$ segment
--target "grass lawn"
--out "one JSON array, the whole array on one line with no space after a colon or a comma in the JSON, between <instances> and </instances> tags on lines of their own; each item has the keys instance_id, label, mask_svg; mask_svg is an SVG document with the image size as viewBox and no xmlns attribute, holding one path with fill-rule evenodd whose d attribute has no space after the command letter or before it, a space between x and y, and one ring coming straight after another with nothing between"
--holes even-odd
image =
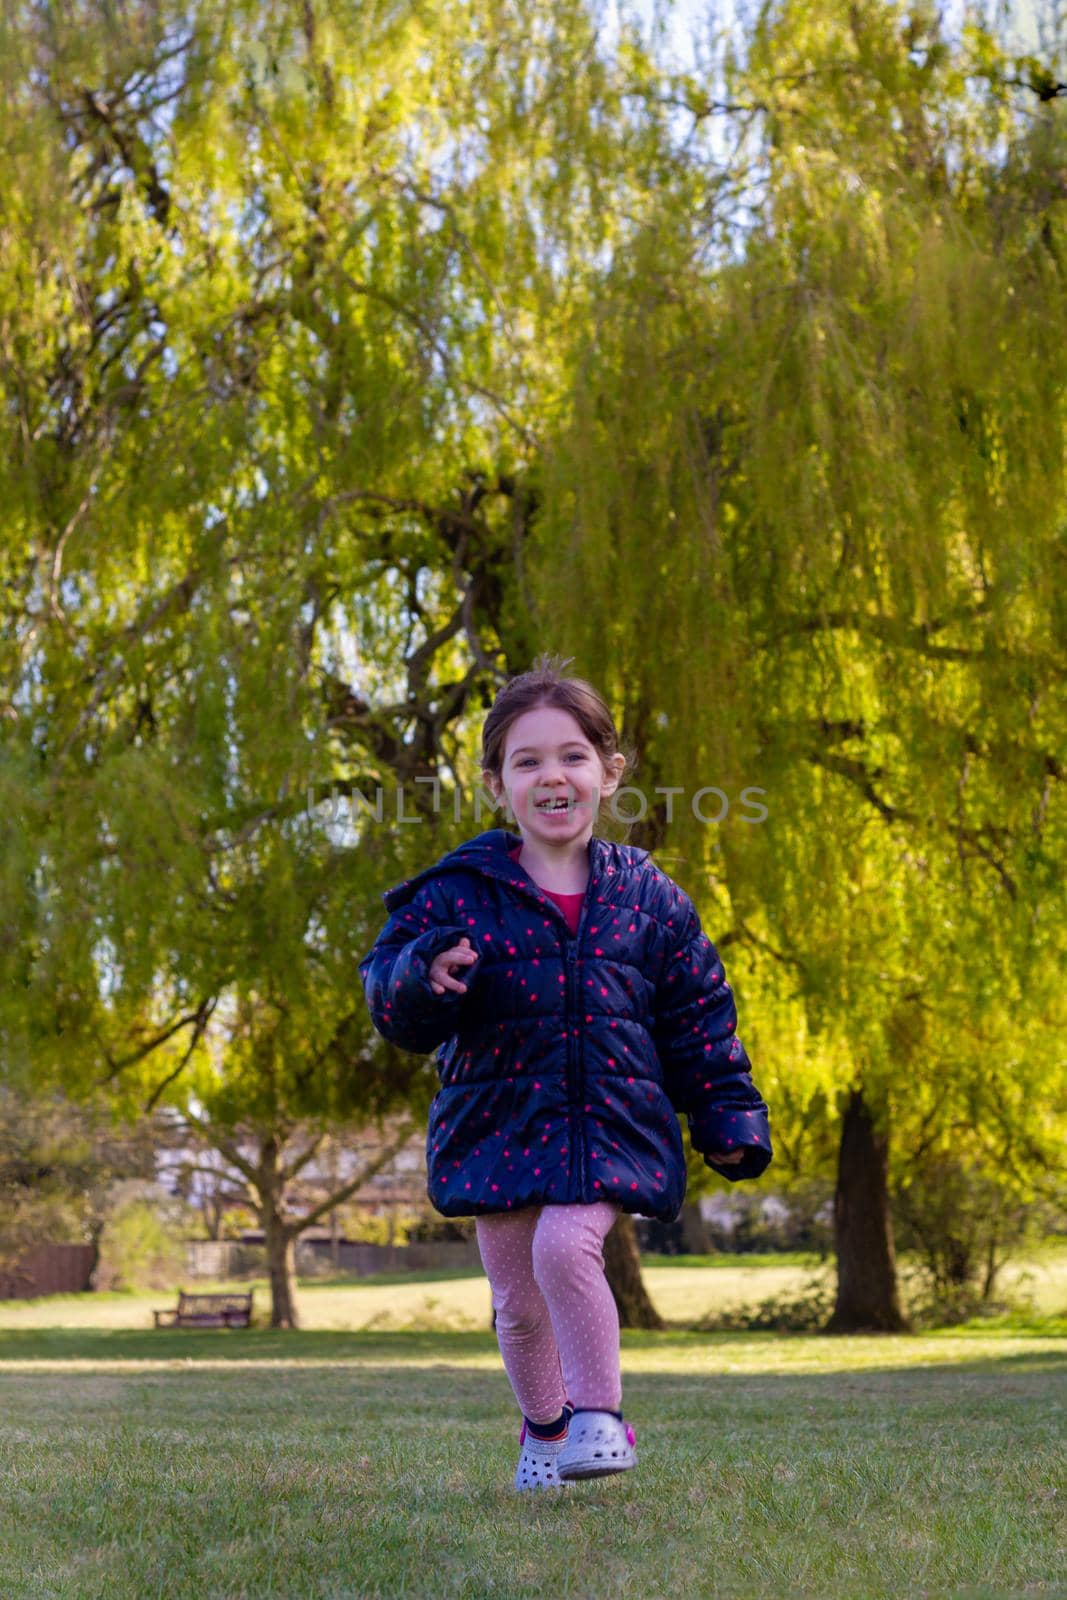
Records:
<instances>
[{"instance_id":1,"label":"grass lawn","mask_svg":"<svg viewBox=\"0 0 1067 1600\"><path fill-rule=\"evenodd\" d=\"M301 1286L306 1327L297 1333L150 1331L141 1315L174 1297L79 1296L83 1324L72 1326L71 1299L3 1306L0 1333L0 1597L4 1600L210 1600L214 1597L409 1597L519 1600L563 1596L652 1600L693 1596L852 1596L1067 1597L1064 1419L1067 1360L1062 1321L969 1328L903 1338L623 1332L625 1410L636 1429L639 1464L633 1473L535 1497L511 1490L519 1419L488 1322L488 1289L475 1278L393 1285L428 1300L465 1287L482 1325L469 1329L339 1331L335 1320L360 1297L388 1289ZM699 1268L678 1266L647 1269L657 1301L667 1279Z\"/></svg>"}]
</instances>

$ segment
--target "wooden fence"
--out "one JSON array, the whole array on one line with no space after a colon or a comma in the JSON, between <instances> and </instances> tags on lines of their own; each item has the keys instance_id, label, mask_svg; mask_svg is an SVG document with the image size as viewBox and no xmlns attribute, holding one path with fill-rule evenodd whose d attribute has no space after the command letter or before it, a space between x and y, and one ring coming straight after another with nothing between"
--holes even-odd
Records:
<instances>
[{"instance_id":1,"label":"wooden fence","mask_svg":"<svg viewBox=\"0 0 1067 1600\"><path fill-rule=\"evenodd\" d=\"M482 1265L476 1240L473 1236L466 1240L400 1245L382 1245L354 1242L337 1244L337 1261L339 1270L365 1276L377 1273L469 1268L481 1271ZM297 1265L309 1275L332 1269L334 1259L332 1243L328 1240L305 1241L302 1249L298 1244Z\"/></svg>"},{"instance_id":2,"label":"wooden fence","mask_svg":"<svg viewBox=\"0 0 1067 1600\"><path fill-rule=\"evenodd\" d=\"M0 1299L25 1299L54 1294L80 1292L89 1290L96 1253L91 1245L79 1244L43 1243L30 1249L15 1264L0 1268Z\"/></svg>"},{"instance_id":3,"label":"wooden fence","mask_svg":"<svg viewBox=\"0 0 1067 1600\"><path fill-rule=\"evenodd\" d=\"M342 1272L364 1277L375 1273L469 1268L481 1271L481 1259L474 1237L467 1240L393 1246L340 1241L337 1248L337 1268ZM223 1279L262 1275L266 1267L264 1246L235 1241L187 1241L187 1272L190 1277ZM296 1250L297 1274L311 1277L331 1271L335 1262L331 1240L298 1240Z\"/></svg>"}]
</instances>

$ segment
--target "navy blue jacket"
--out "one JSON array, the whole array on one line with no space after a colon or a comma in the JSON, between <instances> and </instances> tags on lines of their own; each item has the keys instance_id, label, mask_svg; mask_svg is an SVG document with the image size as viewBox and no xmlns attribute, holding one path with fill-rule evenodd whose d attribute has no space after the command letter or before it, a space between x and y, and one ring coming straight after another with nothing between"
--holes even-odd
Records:
<instances>
[{"instance_id":1,"label":"navy blue jacket","mask_svg":"<svg viewBox=\"0 0 1067 1600\"><path fill-rule=\"evenodd\" d=\"M427 1138L428 1195L444 1216L479 1215L547 1203L590 1203L610 1197L626 1211L670 1222L680 1211L686 1188L685 1161L677 1113L687 1113L692 1146L701 1153L745 1150L741 1164L714 1169L733 1180L759 1177L772 1159L767 1110L749 1075L750 1063L738 1037L733 992L689 897L639 848L590 837L590 873L576 938L571 936L564 914L508 854L522 839L499 827L478 835L382 896L390 918L359 967L373 1023L382 1036L410 1052L436 1052L440 1087L431 1104ZM468 988L435 995L427 979L431 961L466 935L480 960L457 972Z\"/></svg>"}]
</instances>

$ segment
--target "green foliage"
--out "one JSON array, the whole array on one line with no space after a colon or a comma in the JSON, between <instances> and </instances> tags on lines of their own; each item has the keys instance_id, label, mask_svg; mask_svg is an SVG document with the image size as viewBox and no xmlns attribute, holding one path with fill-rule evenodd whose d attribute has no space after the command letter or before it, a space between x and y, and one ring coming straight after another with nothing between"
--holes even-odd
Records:
<instances>
[{"instance_id":1,"label":"green foliage","mask_svg":"<svg viewBox=\"0 0 1067 1600\"><path fill-rule=\"evenodd\" d=\"M579 0L465 0L432 11L295 4L78 4L7 13L0 59L4 226L0 231L1 506L0 1041L5 1075L106 1092L127 1116L166 1103L223 1140L240 1128L283 1142L298 1125L355 1125L430 1099L434 1069L373 1037L355 969L382 921L381 890L473 831L449 803L473 787L483 697L541 647L561 648L607 690L641 759L635 783L685 785L659 859L692 891L725 953L787 1179L828 1176L839 1097L858 1076L889 1109L897 1151L947 1149L966 1127L983 1161L999 1151L1018 1193L1046 1186L1064 1135L1064 698L1064 137L1058 63L1016 58L978 16L951 39L930 6L768 3L698 68L670 69L632 23L613 42ZM692 793L714 783L732 804L717 827L692 816ZM745 820L744 788L761 790L767 822ZM333 785L353 809L331 821L322 804ZM415 780L443 776L439 813ZM394 820L399 783L420 825Z\"/></svg>"},{"instance_id":2,"label":"green foliage","mask_svg":"<svg viewBox=\"0 0 1067 1600\"><path fill-rule=\"evenodd\" d=\"M85 2L36 26L29 12L10 19L9 99L0 115L8 191L21 223L0 246L0 301L6 309L0 361L10 450L5 455L7 617L1 656L10 734L0 779L7 808L26 828L2 853L18 935L2 953L18 989L3 1026L10 1053L80 1089L108 1080L124 1110L189 1097L223 1129L244 1117L267 1129L308 1115L359 1121L433 1092L425 1070L381 1049L358 998L357 960L377 931L382 883L405 873L426 843L328 825L307 801L335 778L352 797L396 776L406 741L351 706L372 666L376 695L405 680L412 625L433 629L453 606L448 584L468 536L457 486L500 481L483 514L498 568L509 545L513 472L529 453L539 406L560 388L557 327L577 313L571 289L590 270L647 164L582 6L458 5L429 23L410 6L373 17L351 6L325 14L281 1L265 7L136 8L120 30L110 7ZM433 665L441 693L460 652ZM405 602L399 563L419 573ZM514 619L523 608L509 592L499 598Z\"/></svg>"},{"instance_id":3,"label":"green foliage","mask_svg":"<svg viewBox=\"0 0 1067 1600\"><path fill-rule=\"evenodd\" d=\"M152 1185L126 1184L115 1190L100 1242L100 1257L94 1276L94 1287L103 1290L136 1290L172 1287L181 1281L186 1268L185 1235L192 1220L187 1210Z\"/></svg>"},{"instance_id":4,"label":"green foliage","mask_svg":"<svg viewBox=\"0 0 1067 1600\"><path fill-rule=\"evenodd\" d=\"M579 333L569 408L545 445L534 579L550 642L581 641L581 666L636 718L646 705L662 712L645 746L647 784L718 785L735 801L757 783L770 816L755 826L734 808L717 828L699 822L683 799L666 831L673 858L722 942L788 1173L826 1169L826 1127L848 1085L861 1078L889 1111L898 1163L974 1128L986 1159L997 1151L1016 1185L1044 1184L1061 1159L1067 1087L1063 1005L1065 812L1060 752L1067 743L1062 694L1065 417L1060 350L1067 334L1061 182L1066 131L1061 104L1019 102L1010 60L989 35L942 36L933 11L829 3L768 5L729 68L727 86L750 152L747 224L728 253L669 184L661 193L654 226L621 247L605 274L596 324Z\"/></svg>"},{"instance_id":5,"label":"green foliage","mask_svg":"<svg viewBox=\"0 0 1067 1600\"><path fill-rule=\"evenodd\" d=\"M693 1325L693 1332L769 1332L814 1333L824 1328L834 1308L834 1290L824 1276L815 1276L797 1290L790 1290L764 1298L755 1305L727 1307L708 1314Z\"/></svg>"},{"instance_id":6,"label":"green foliage","mask_svg":"<svg viewBox=\"0 0 1067 1600\"><path fill-rule=\"evenodd\" d=\"M230 1206L221 1214L219 1237L224 1240L238 1240L244 1232L255 1230L258 1226L258 1219L254 1210L249 1207L234 1207Z\"/></svg>"},{"instance_id":7,"label":"green foliage","mask_svg":"<svg viewBox=\"0 0 1067 1600\"><path fill-rule=\"evenodd\" d=\"M375 1215L349 1208L341 1214L341 1234L347 1241L381 1245L393 1244L406 1246L412 1231L419 1219L413 1215L409 1216L398 1215L391 1219L387 1216ZM392 1219L392 1238L390 1238L390 1223Z\"/></svg>"},{"instance_id":8,"label":"green foliage","mask_svg":"<svg viewBox=\"0 0 1067 1600\"><path fill-rule=\"evenodd\" d=\"M922 1160L913 1163L894 1195L894 1212L899 1221L898 1244L917 1253L929 1295L943 1307L957 1300L961 1309L960 1320L978 1307L992 1304L1004 1259L1037 1242L1040 1230L1067 1222L1067 1210L1033 1206L1027 1191L1020 1193L1009 1172L962 1159L957 1151L971 1141L959 1140L953 1151L924 1152Z\"/></svg>"},{"instance_id":9,"label":"green foliage","mask_svg":"<svg viewBox=\"0 0 1067 1600\"><path fill-rule=\"evenodd\" d=\"M63 1096L21 1087L14 1074L0 1086L0 1263L10 1265L37 1243L91 1243L99 1238L116 1186L149 1177L153 1171L154 1141L157 1131L151 1121L132 1131L114 1123L108 1106L99 1095L93 1102L77 1103Z\"/></svg>"}]
</instances>

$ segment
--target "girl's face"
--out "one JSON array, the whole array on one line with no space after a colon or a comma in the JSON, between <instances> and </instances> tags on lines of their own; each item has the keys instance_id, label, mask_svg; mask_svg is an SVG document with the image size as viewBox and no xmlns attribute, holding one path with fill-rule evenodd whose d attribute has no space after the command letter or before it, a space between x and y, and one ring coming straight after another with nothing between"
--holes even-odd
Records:
<instances>
[{"instance_id":1,"label":"girl's face","mask_svg":"<svg viewBox=\"0 0 1067 1600\"><path fill-rule=\"evenodd\" d=\"M539 706L524 713L513 722L506 733L501 784L484 774L489 790L498 801L504 794L523 837L557 845L590 838L600 799L614 792L626 759L618 753L607 770L573 715L559 707ZM557 809L546 809L545 802L567 802Z\"/></svg>"}]
</instances>

